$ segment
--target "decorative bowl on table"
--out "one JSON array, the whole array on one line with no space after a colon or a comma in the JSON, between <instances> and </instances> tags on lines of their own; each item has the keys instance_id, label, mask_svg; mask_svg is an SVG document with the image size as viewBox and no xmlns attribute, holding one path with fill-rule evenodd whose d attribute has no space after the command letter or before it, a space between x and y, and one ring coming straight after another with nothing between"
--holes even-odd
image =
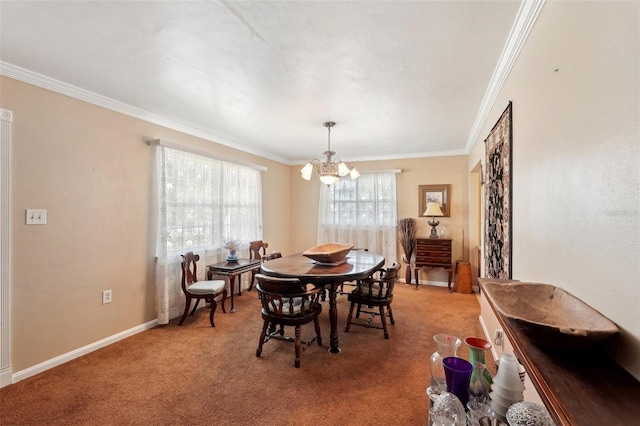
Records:
<instances>
[{"instance_id":1,"label":"decorative bowl on table","mask_svg":"<svg viewBox=\"0 0 640 426\"><path fill-rule=\"evenodd\" d=\"M508 283L486 282L483 285L487 298L491 300L498 311L507 318L513 320L518 330L526 336L534 343L540 346L563 349L572 349L585 348L603 341L620 331L615 324L596 310L571 294L558 287L549 284L517 282Z\"/></svg>"},{"instance_id":2,"label":"decorative bowl on table","mask_svg":"<svg viewBox=\"0 0 640 426\"><path fill-rule=\"evenodd\" d=\"M320 263L335 263L343 260L349 251L353 248L353 244L328 243L326 244L322 244L311 248L302 253L302 255Z\"/></svg>"}]
</instances>

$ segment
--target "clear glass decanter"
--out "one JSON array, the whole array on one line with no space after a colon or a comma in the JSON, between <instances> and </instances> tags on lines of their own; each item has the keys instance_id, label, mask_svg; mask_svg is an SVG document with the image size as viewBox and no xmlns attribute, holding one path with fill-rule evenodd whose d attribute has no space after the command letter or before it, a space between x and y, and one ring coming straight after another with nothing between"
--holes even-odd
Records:
<instances>
[{"instance_id":1,"label":"clear glass decanter","mask_svg":"<svg viewBox=\"0 0 640 426\"><path fill-rule=\"evenodd\" d=\"M445 334L437 334L433 336L433 338L437 345L437 351L432 354L430 360L430 370L431 372L430 385L435 386L442 392L446 391L446 381L443 363L443 359L447 357L453 357L457 356L456 352L462 341L457 337Z\"/></svg>"}]
</instances>

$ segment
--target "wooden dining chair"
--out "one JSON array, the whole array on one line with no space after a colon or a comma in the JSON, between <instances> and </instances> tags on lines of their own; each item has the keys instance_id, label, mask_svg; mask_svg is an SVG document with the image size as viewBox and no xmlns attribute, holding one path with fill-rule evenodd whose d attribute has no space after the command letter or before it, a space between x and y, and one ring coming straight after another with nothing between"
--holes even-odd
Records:
<instances>
[{"instance_id":1,"label":"wooden dining chair","mask_svg":"<svg viewBox=\"0 0 640 426\"><path fill-rule=\"evenodd\" d=\"M269 244L261 240L257 240L249 242L249 252L250 260L262 260L265 255L266 257L266 250ZM251 270L251 277L249 289L250 290L253 288L255 280L255 276L257 272L256 270Z\"/></svg>"},{"instance_id":2,"label":"wooden dining chair","mask_svg":"<svg viewBox=\"0 0 640 426\"><path fill-rule=\"evenodd\" d=\"M342 282L338 291L338 294L345 294L344 289L344 285L354 286L355 287L357 283L357 281L350 281L348 282ZM357 250L364 251L368 251L368 248L364 248L354 247L350 250L354 251L353 250L359 251Z\"/></svg>"},{"instance_id":3,"label":"wooden dining chair","mask_svg":"<svg viewBox=\"0 0 640 426\"><path fill-rule=\"evenodd\" d=\"M318 317L322 310L319 300L321 288L315 288L307 289L298 278L280 278L272 277L261 274L256 274L258 282L256 287L261 301L263 324L258 346L255 357L260 357L263 349L263 344L272 339L294 342L295 352L294 364L297 369L300 365L300 353L315 341L317 341L318 346L322 346L322 341ZM308 341L301 341L301 326L311 322L315 325L315 337ZM295 330L294 337L285 336L284 326L293 326Z\"/></svg>"},{"instance_id":4,"label":"wooden dining chair","mask_svg":"<svg viewBox=\"0 0 640 426\"><path fill-rule=\"evenodd\" d=\"M350 305L345 331L348 332L351 325L383 329L385 339L389 339L389 334L387 326L387 318L388 316L391 324L395 324L392 311L393 292L400 268L400 264L394 262L392 266L386 269L382 269L371 277L364 280L359 281L356 287L352 292L348 294L348 298ZM356 305L357 305L356 319L359 319L361 313L368 313L370 317L367 322L352 322L353 312ZM372 322L375 316L380 316L381 320L382 326L373 325ZM378 307L378 312L361 310L363 304L368 308ZM377 273L379 278L374 278Z\"/></svg>"},{"instance_id":5,"label":"wooden dining chair","mask_svg":"<svg viewBox=\"0 0 640 426\"><path fill-rule=\"evenodd\" d=\"M224 280L217 280L197 281L197 262L200 258L200 256L191 252L182 255L182 275L181 286L186 299L184 312L178 324L182 325L188 314L192 300L197 300L190 314L193 315L201 299L204 299L206 303L210 303L210 322L212 327L215 327L214 320L214 316L217 306L216 298L222 295L222 310L226 313L224 304L227 296L226 283Z\"/></svg>"}]
</instances>

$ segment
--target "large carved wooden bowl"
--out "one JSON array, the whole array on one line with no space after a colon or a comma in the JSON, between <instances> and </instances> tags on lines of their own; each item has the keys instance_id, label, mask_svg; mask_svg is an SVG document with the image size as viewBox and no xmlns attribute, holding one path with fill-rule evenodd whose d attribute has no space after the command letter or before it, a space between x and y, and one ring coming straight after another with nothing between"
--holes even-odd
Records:
<instances>
[{"instance_id":1,"label":"large carved wooden bowl","mask_svg":"<svg viewBox=\"0 0 640 426\"><path fill-rule=\"evenodd\" d=\"M596 310L579 299L560 288L549 284L516 282L508 283L486 282L482 285L486 295L502 315L513 320L520 331L534 343L540 346L565 349L573 349L589 347L606 339L619 332L615 324Z\"/></svg>"},{"instance_id":2,"label":"large carved wooden bowl","mask_svg":"<svg viewBox=\"0 0 640 426\"><path fill-rule=\"evenodd\" d=\"M344 259L348 252L353 248L352 244L329 243L316 246L309 249L302 253L302 255L322 263L334 263Z\"/></svg>"}]
</instances>

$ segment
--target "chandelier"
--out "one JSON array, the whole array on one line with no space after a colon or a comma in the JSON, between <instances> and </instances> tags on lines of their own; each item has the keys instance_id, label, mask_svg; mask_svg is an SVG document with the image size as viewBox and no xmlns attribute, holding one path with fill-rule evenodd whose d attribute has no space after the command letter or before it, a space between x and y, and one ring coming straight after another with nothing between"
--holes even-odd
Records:
<instances>
[{"instance_id":1,"label":"chandelier","mask_svg":"<svg viewBox=\"0 0 640 426\"><path fill-rule=\"evenodd\" d=\"M310 180L315 165L317 168L316 172L321 182L329 186L335 183L343 176L350 175L351 179L357 179L360 175L356 169L347 163L343 162L338 159L333 159L336 151L331 151L330 144L330 140L331 128L337 123L333 122L326 122L322 124L328 129L328 147L324 154L326 158L322 163L317 159L315 159L305 165L301 170L301 177L306 180Z\"/></svg>"}]
</instances>

